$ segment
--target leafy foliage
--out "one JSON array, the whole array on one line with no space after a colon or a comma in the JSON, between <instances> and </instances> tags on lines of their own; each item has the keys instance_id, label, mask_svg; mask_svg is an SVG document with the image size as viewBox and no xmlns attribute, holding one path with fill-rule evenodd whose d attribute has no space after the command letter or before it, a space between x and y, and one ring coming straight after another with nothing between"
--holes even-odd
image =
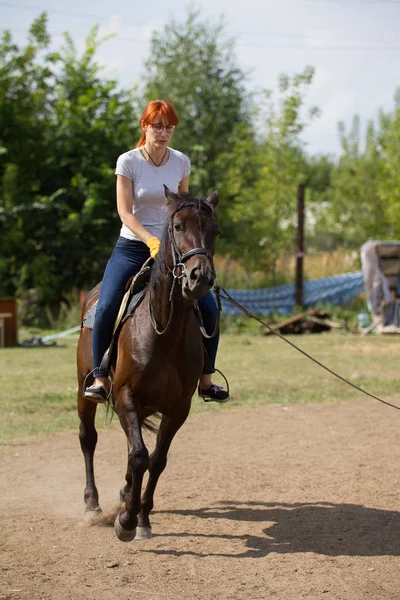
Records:
<instances>
[{"instance_id":1,"label":"leafy foliage","mask_svg":"<svg viewBox=\"0 0 400 600\"><path fill-rule=\"evenodd\" d=\"M400 197L400 166L399 162L400 150L400 87L395 94L393 113L389 114L380 113L380 134L377 145L380 150L383 159L381 162L381 176L378 181L377 188L378 194L384 207L384 212L388 225L386 234L396 239L400 239L400 224L399 219Z\"/></svg>"},{"instance_id":2,"label":"leafy foliage","mask_svg":"<svg viewBox=\"0 0 400 600\"><path fill-rule=\"evenodd\" d=\"M400 146L400 114L399 103L400 91L395 95L395 107L392 113L379 112L377 126L371 121L362 137L359 116L354 116L351 127L347 132L344 123L339 123L339 130L343 151L338 163L330 169L330 185L322 196L313 198L320 201L320 210L315 210L316 220L314 231L316 237L329 237L336 245L340 244L352 248L358 248L368 239L398 239L400 235L398 215L400 203L400 169L398 161ZM364 137L363 148L361 141Z\"/></svg>"},{"instance_id":3,"label":"leafy foliage","mask_svg":"<svg viewBox=\"0 0 400 600\"><path fill-rule=\"evenodd\" d=\"M116 81L102 79L94 57L99 42L96 27L88 36L83 54L79 57L70 36L65 35L65 44L58 53L45 54L50 39L46 30L46 17L43 13L31 26L28 46L20 48L13 44L9 33L4 33L0 46L0 221L1 227L0 294L18 294L25 288L38 288L43 302L56 302L73 287L86 288L99 279L119 226L115 208L113 165L121 151L131 146L138 133L132 107L133 93L118 91Z\"/></svg>"},{"instance_id":4,"label":"leafy foliage","mask_svg":"<svg viewBox=\"0 0 400 600\"><path fill-rule=\"evenodd\" d=\"M246 95L244 87L245 75L234 63L233 41L224 37L223 23L215 24L200 20L198 12L190 9L184 24L173 20L162 31L154 34L151 42L150 57L146 63L145 95L147 100L158 98L165 98L172 102L176 108L180 119L180 124L174 136L173 144L190 157L193 168L191 180L191 189L196 194L206 195L215 188L219 177L219 170L216 164L216 159L230 144L235 127L240 123L247 123L249 119Z\"/></svg>"},{"instance_id":5,"label":"leafy foliage","mask_svg":"<svg viewBox=\"0 0 400 600\"><path fill-rule=\"evenodd\" d=\"M400 91L396 92L393 111L379 112L375 124L370 123L364 136L356 115L349 129L343 122L338 129L343 150L338 160L325 156L308 156L301 141L302 132L318 113L318 108L305 109L305 94L313 79L314 69L307 66L301 73L280 76L276 90L250 94L245 88L246 74L235 64L234 41L225 35L223 22L202 21L199 12L190 8L182 23L172 19L163 30L153 33L142 89L122 90L115 80L105 78L94 56L101 41L96 26L89 33L83 53L78 53L70 36L65 33L63 46L56 52L49 52L50 42L45 13L33 21L25 47L16 46L7 30L0 39L0 295L21 295L34 288L39 303L50 308L71 297L71 290L89 288L100 279L120 225L115 207L114 168L117 156L134 145L139 136L138 122L142 110L149 99L164 98L174 103L181 121L172 143L190 157L192 163L191 192L204 196L217 187L222 198L218 209L223 231L218 249L229 260L238 260L245 269L264 274L267 282L284 280L284 274L276 272L279 257L294 251L297 189L300 182L307 185L306 206L307 241L317 250L331 250L341 246L356 249L369 237L380 239L399 238L400 174Z\"/></svg>"},{"instance_id":6,"label":"leafy foliage","mask_svg":"<svg viewBox=\"0 0 400 600\"><path fill-rule=\"evenodd\" d=\"M221 168L221 185L228 197L224 211L224 231L228 223L228 235L224 235L225 249L235 257L240 257L251 267L261 266L273 273L278 256L284 251L293 248L295 236L296 201L298 184L307 181L307 164L299 136L308 122L302 118L302 88L310 84L313 76L313 69L307 67L304 72L291 77L281 77L277 100L271 91L266 91L260 99L255 118L256 128L236 128L235 141L231 150L220 155L219 160ZM311 119L318 113L314 109L310 114Z\"/></svg>"}]
</instances>

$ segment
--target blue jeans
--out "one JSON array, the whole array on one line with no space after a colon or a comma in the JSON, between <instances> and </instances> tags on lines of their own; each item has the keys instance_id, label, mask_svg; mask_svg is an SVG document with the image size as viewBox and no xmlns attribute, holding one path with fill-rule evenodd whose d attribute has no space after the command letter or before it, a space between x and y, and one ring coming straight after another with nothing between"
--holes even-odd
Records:
<instances>
[{"instance_id":1,"label":"blue jeans","mask_svg":"<svg viewBox=\"0 0 400 600\"><path fill-rule=\"evenodd\" d=\"M104 272L92 335L92 347L94 371L94 377L106 377L108 373L99 369L100 364L104 354L110 345L115 321L118 314L122 299L125 293L127 281L139 272L143 264L150 256L149 248L142 242L120 237L117 242ZM206 331L211 334L214 330L218 315L218 309L213 295L210 291L198 301L199 307ZM219 340L219 331L213 339L203 338L205 352L203 373L213 373L215 369L215 363Z\"/></svg>"}]
</instances>

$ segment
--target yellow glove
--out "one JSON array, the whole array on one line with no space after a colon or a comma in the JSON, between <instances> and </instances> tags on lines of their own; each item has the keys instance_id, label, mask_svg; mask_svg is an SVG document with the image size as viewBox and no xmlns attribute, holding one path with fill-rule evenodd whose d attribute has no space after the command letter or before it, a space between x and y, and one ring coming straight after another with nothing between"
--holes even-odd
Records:
<instances>
[{"instance_id":1,"label":"yellow glove","mask_svg":"<svg viewBox=\"0 0 400 600\"><path fill-rule=\"evenodd\" d=\"M146 243L150 250L150 254L153 259L155 259L159 251L160 245L160 240L156 237L151 237Z\"/></svg>"}]
</instances>

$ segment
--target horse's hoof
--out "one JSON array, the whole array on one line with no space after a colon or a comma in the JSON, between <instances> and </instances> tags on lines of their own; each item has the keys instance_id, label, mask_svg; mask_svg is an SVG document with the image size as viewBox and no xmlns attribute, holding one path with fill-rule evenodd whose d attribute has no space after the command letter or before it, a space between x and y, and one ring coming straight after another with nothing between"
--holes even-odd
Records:
<instances>
[{"instance_id":1,"label":"horse's hoof","mask_svg":"<svg viewBox=\"0 0 400 600\"><path fill-rule=\"evenodd\" d=\"M150 539L152 536L152 532L151 527L147 527L139 526L136 529L136 531L135 540L139 540Z\"/></svg>"},{"instance_id":2,"label":"horse's hoof","mask_svg":"<svg viewBox=\"0 0 400 600\"><path fill-rule=\"evenodd\" d=\"M83 519L85 523L91 525L96 523L102 515L102 511L100 507L99 505L97 508L93 509L86 508Z\"/></svg>"},{"instance_id":3,"label":"horse's hoof","mask_svg":"<svg viewBox=\"0 0 400 600\"><path fill-rule=\"evenodd\" d=\"M136 528L130 531L123 528L121 524L119 519L119 515L117 515L117 516L114 523L114 527L116 535L119 540L124 542L128 542L132 541L135 537L136 533Z\"/></svg>"}]
</instances>

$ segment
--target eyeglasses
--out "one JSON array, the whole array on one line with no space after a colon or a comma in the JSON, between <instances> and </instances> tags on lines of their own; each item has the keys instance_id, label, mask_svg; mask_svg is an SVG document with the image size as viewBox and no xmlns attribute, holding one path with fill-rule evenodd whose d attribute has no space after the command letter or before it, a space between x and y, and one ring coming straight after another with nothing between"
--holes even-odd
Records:
<instances>
[{"instance_id":1,"label":"eyeglasses","mask_svg":"<svg viewBox=\"0 0 400 600\"><path fill-rule=\"evenodd\" d=\"M156 123L157 124L151 124L151 126L154 132L158 134L162 132L165 127L166 132L169 134L173 133L175 129L175 125L164 125Z\"/></svg>"}]
</instances>

